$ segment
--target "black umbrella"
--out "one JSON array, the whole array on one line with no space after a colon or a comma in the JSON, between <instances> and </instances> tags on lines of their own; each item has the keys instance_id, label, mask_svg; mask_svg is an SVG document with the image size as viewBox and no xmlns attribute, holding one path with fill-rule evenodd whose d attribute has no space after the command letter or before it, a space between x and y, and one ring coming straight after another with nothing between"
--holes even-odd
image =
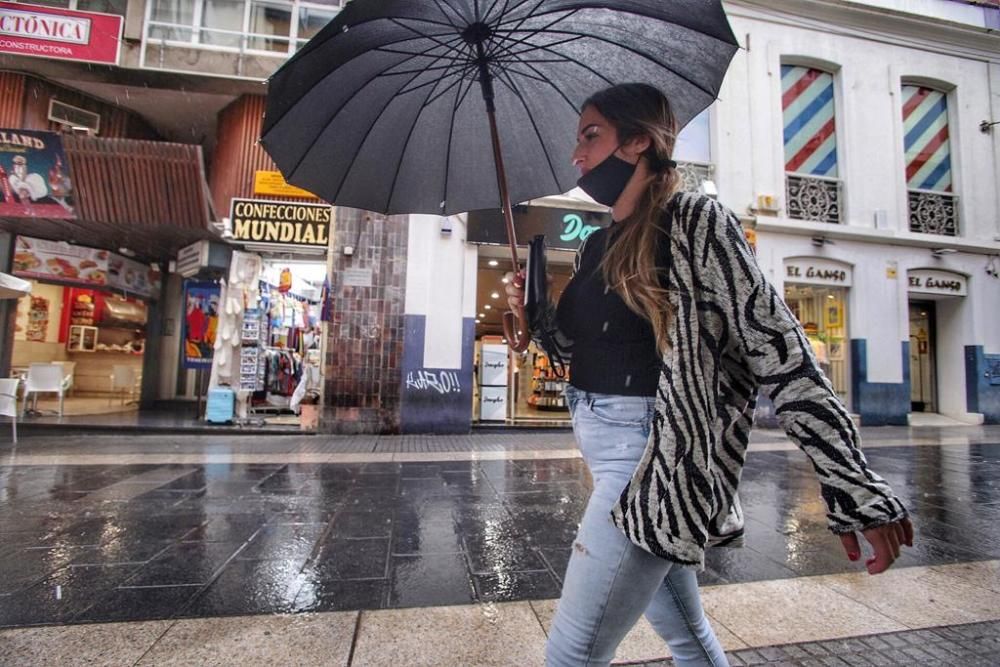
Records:
<instances>
[{"instance_id":1,"label":"black umbrella","mask_svg":"<svg viewBox=\"0 0 1000 667\"><path fill-rule=\"evenodd\" d=\"M737 44L719 0L355 0L270 78L262 143L288 181L334 204L387 213L447 214L500 206L505 217L515 272L517 258L511 203L572 190L578 175L570 163L580 106L592 92L617 83L641 80L665 91L682 126L714 101ZM527 346L527 326L523 335L512 341L515 348Z\"/></svg>"}]
</instances>

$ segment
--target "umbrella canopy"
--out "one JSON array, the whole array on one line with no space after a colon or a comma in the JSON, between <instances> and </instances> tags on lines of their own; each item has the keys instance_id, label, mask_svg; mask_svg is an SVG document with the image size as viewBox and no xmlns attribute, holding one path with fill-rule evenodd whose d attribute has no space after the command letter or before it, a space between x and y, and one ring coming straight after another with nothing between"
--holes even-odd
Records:
<instances>
[{"instance_id":1,"label":"umbrella canopy","mask_svg":"<svg viewBox=\"0 0 1000 667\"><path fill-rule=\"evenodd\" d=\"M505 163L510 199L515 202L570 191L578 176L570 161L581 103L594 91L618 83L635 81L653 84L666 92L682 125L714 101L737 44L718 0L355 0L270 78L262 143L288 181L335 204L386 213L446 214L501 206L503 179L496 178L501 159ZM492 138L486 120L496 108Z\"/></svg>"},{"instance_id":2,"label":"umbrella canopy","mask_svg":"<svg viewBox=\"0 0 1000 667\"><path fill-rule=\"evenodd\" d=\"M0 299L16 299L31 293L31 283L20 278L4 273L0 273Z\"/></svg>"}]
</instances>

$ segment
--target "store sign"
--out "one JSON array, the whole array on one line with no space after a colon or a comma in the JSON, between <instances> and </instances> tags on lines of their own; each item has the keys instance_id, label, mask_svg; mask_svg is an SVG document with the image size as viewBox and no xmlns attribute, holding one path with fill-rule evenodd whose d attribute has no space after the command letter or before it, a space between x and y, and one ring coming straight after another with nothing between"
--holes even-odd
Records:
<instances>
[{"instance_id":1,"label":"store sign","mask_svg":"<svg viewBox=\"0 0 1000 667\"><path fill-rule=\"evenodd\" d=\"M610 215L603 213L538 206L530 207L519 206L514 209L515 230L520 243L524 245L535 236L541 234L545 235L547 248L575 250L595 231L610 224ZM468 242L484 244L507 244L506 226L501 212L492 210L479 210L468 213Z\"/></svg>"},{"instance_id":2,"label":"store sign","mask_svg":"<svg viewBox=\"0 0 1000 667\"><path fill-rule=\"evenodd\" d=\"M953 272L931 269L916 269L908 272L908 289L910 293L950 296L968 296L968 280L966 276Z\"/></svg>"},{"instance_id":3,"label":"store sign","mask_svg":"<svg viewBox=\"0 0 1000 667\"><path fill-rule=\"evenodd\" d=\"M0 217L32 217L66 219L75 219L74 196L69 166L59 135L51 132L15 129L0 129Z\"/></svg>"},{"instance_id":4,"label":"store sign","mask_svg":"<svg viewBox=\"0 0 1000 667\"><path fill-rule=\"evenodd\" d=\"M22 236L15 238L15 251L13 261L13 273L21 277L70 283L87 286L102 287L108 285L108 262L110 254L108 251L72 245L64 242L51 241Z\"/></svg>"},{"instance_id":5,"label":"store sign","mask_svg":"<svg viewBox=\"0 0 1000 667\"><path fill-rule=\"evenodd\" d=\"M123 17L118 15L76 11L58 8L43 7L18 3L0 2L0 51L20 55L63 59L108 64L118 64L123 24Z\"/></svg>"},{"instance_id":6,"label":"store sign","mask_svg":"<svg viewBox=\"0 0 1000 667\"><path fill-rule=\"evenodd\" d=\"M851 287L853 278L853 268L849 265L822 258L791 258L784 261L785 270L784 281L790 283L809 284Z\"/></svg>"},{"instance_id":7,"label":"store sign","mask_svg":"<svg viewBox=\"0 0 1000 667\"><path fill-rule=\"evenodd\" d=\"M262 243L286 246L327 247L332 220L333 207L323 204L309 204L233 198L230 213L232 224L233 239L238 242L253 243Z\"/></svg>"},{"instance_id":8,"label":"store sign","mask_svg":"<svg viewBox=\"0 0 1000 667\"><path fill-rule=\"evenodd\" d=\"M254 194L268 196L298 197L312 199L318 199L318 197L312 193L287 183L282 175L279 171L263 171L259 170L255 171L254 184Z\"/></svg>"}]
</instances>

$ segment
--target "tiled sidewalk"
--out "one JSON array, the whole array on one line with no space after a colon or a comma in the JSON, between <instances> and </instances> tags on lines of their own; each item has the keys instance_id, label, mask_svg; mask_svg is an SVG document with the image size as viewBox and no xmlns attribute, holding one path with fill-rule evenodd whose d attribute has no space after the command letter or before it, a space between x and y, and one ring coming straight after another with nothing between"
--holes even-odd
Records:
<instances>
[{"instance_id":1,"label":"tiled sidewalk","mask_svg":"<svg viewBox=\"0 0 1000 667\"><path fill-rule=\"evenodd\" d=\"M232 665L241 667L281 664L333 667L541 667L554 601L285 615L267 615L53 626L0 630L0 663L16 665ZM777 664L796 667L886 665L972 667L995 665L1000 654L1000 611L996 608L998 562L928 568L894 569L874 579L862 573L771 582L772 594L763 606L755 603L757 583L705 587L705 597L715 610L727 608L728 618L710 617L733 665ZM615 664L667 665L667 649L645 621L641 621L620 646ZM862 603L840 594L836 590L873 587L878 594ZM781 633L768 636L770 627Z\"/></svg>"},{"instance_id":2,"label":"tiled sidewalk","mask_svg":"<svg viewBox=\"0 0 1000 667\"><path fill-rule=\"evenodd\" d=\"M984 622L922 630L872 635L847 639L812 642L734 651L728 654L732 667L767 665L774 667L910 667L917 665L924 667L994 667L1000 663L1000 622ZM637 667L671 667L674 663L669 659L649 662L631 663Z\"/></svg>"}]
</instances>

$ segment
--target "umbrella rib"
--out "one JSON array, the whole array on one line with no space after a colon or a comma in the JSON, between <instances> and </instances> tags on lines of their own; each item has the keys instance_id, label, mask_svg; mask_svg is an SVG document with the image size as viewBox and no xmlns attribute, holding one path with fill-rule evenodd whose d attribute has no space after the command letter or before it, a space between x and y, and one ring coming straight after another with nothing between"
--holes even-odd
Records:
<instances>
[{"instance_id":1,"label":"umbrella rib","mask_svg":"<svg viewBox=\"0 0 1000 667\"><path fill-rule=\"evenodd\" d=\"M446 213L447 207L448 176L450 169L451 150L455 124L455 119L458 109L464 101L465 97L462 95L460 86L459 92L453 105L445 155L445 159L443 183L443 191L441 197L441 205L442 213ZM471 90L472 83L471 81L467 90Z\"/></svg>"},{"instance_id":2,"label":"umbrella rib","mask_svg":"<svg viewBox=\"0 0 1000 667\"><path fill-rule=\"evenodd\" d=\"M566 95L561 89L549 80L545 78L545 83L552 87L567 103L574 111L574 113L579 113L580 111L573 102ZM576 64L586 69L599 78L610 84L611 82L607 79L604 76L583 64L573 61ZM545 76L529 63L524 62L525 65L541 77Z\"/></svg>"},{"instance_id":3,"label":"umbrella rib","mask_svg":"<svg viewBox=\"0 0 1000 667\"><path fill-rule=\"evenodd\" d=\"M404 24L399 20L392 17L388 17L388 21L396 25L412 32L419 38L428 39L444 47L454 51L456 49L448 44L437 39L437 37L444 35L432 35L421 33L412 27ZM450 41L457 41L454 37ZM460 35L457 39L461 39Z\"/></svg>"},{"instance_id":4,"label":"umbrella rib","mask_svg":"<svg viewBox=\"0 0 1000 667\"><path fill-rule=\"evenodd\" d=\"M333 198L334 202L339 196L341 190L348 177L353 166L361 152L361 149L370 134L389 106L387 103L373 119L364 135L359 143L352 158L344 172L343 178ZM301 165L305 158L311 151L307 150L303 154L299 161L289 174L289 178L293 177L295 172ZM400 90L404 88L420 75L415 75L409 80L401 85L393 95L391 99L398 95ZM334 114L316 137L317 138L328 128L333 119L338 114ZM311 146L315 146L315 138L311 144Z\"/></svg>"},{"instance_id":5,"label":"umbrella rib","mask_svg":"<svg viewBox=\"0 0 1000 667\"><path fill-rule=\"evenodd\" d=\"M505 43L501 50L500 48L494 53L505 52L505 57L515 57L538 50L543 49L548 50L564 60L570 60L568 57L553 51L552 48L558 46L585 38L583 35L577 35L572 37L556 41L548 44L540 45L530 45L522 40L507 39L506 42L513 42L513 44ZM527 47L519 51L514 51L515 45L523 45ZM522 60L518 57L517 60Z\"/></svg>"},{"instance_id":6,"label":"umbrella rib","mask_svg":"<svg viewBox=\"0 0 1000 667\"><path fill-rule=\"evenodd\" d=\"M484 23L490 24L489 17L493 12L497 5L500 0L493 0L492 4L489 7L484 13L482 19ZM498 16L503 16L506 11L506 7L509 3L509 0L504 0L505 6L501 11Z\"/></svg>"},{"instance_id":7,"label":"umbrella rib","mask_svg":"<svg viewBox=\"0 0 1000 667\"><path fill-rule=\"evenodd\" d=\"M699 90L709 95L714 99L717 94L705 89L702 85L692 80L687 76L678 71L669 65L662 63L650 55L648 55L637 49L603 37L592 35L586 35L587 38L607 43L616 46L632 53L652 62L658 66L669 71ZM581 36L567 31L554 30L550 30L549 33L554 34L563 34ZM578 60L563 56L579 65L584 66ZM539 46L540 49L548 50L548 47L543 46ZM557 52L554 52L558 55L564 55ZM602 77L607 81L606 77Z\"/></svg>"},{"instance_id":8,"label":"umbrella rib","mask_svg":"<svg viewBox=\"0 0 1000 667\"><path fill-rule=\"evenodd\" d=\"M413 92L429 86L434 85L449 77L446 76L439 76L437 79L419 84L398 92L397 95ZM437 96L439 97L445 93L457 83L466 79L466 75L475 65L471 64L463 67L463 71L459 73L454 81L443 91ZM430 102L436 101L436 98Z\"/></svg>"},{"instance_id":9,"label":"umbrella rib","mask_svg":"<svg viewBox=\"0 0 1000 667\"><path fill-rule=\"evenodd\" d=\"M441 0L433 0L436 5L445 19L456 31L461 32L461 30L458 25L451 20L448 16L442 4ZM458 15L459 19L464 18L459 15L451 5L444 3L445 7L446 6Z\"/></svg>"},{"instance_id":10,"label":"umbrella rib","mask_svg":"<svg viewBox=\"0 0 1000 667\"><path fill-rule=\"evenodd\" d=\"M411 138L423 112L427 108L433 103L430 97L435 96L434 101L446 92L454 87L454 83L448 85L441 94L435 95L435 90L432 86L415 116L405 140L403 146L389 190L385 205L385 211L389 210L393 195L403 164L403 158L405 155ZM445 78L439 78L434 84L440 83ZM460 85L464 77L457 80Z\"/></svg>"},{"instance_id":11,"label":"umbrella rib","mask_svg":"<svg viewBox=\"0 0 1000 667\"><path fill-rule=\"evenodd\" d=\"M539 128L524 98L506 71L499 72L499 80L510 89L520 102L526 113L538 140L549 167L556 187L560 188L559 179L555 167L550 156Z\"/></svg>"},{"instance_id":12,"label":"umbrella rib","mask_svg":"<svg viewBox=\"0 0 1000 667\"><path fill-rule=\"evenodd\" d=\"M373 48L372 51L408 56L407 59L393 65L396 66L416 57L431 57L454 61L466 61L466 58L443 54L431 54L432 49L439 48L436 44L434 46L422 52L416 52L378 47Z\"/></svg>"},{"instance_id":13,"label":"umbrella rib","mask_svg":"<svg viewBox=\"0 0 1000 667\"><path fill-rule=\"evenodd\" d=\"M311 86L308 90L305 90L302 94L294 103L290 104L281 115L273 122L267 125L272 128L280 122L288 112L297 105L299 101L309 93L320 82L317 82ZM384 47L377 47L377 50L386 52L399 53L402 55L414 56L412 55L425 55L423 54L415 54L408 52L399 52L384 48ZM412 41L414 41L414 37L406 37L408 38L398 40L393 42L388 42L389 45ZM329 71L321 77L321 80L325 79L337 71L337 68ZM400 61L382 70L379 74L399 65ZM275 75L279 74L287 65L287 63ZM460 37L456 37L451 41L456 41L460 39ZM436 57L446 57L443 55L439 56L433 56ZM448 46L447 48L454 50L452 47ZM435 49L436 47L430 47Z\"/></svg>"},{"instance_id":14,"label":"umbrella rib","mask_svg":"<svg viewBox=\"0 0 1000 667\"><path fill-rule=\"evenodd\" d=\"M517 22L517 26L513 30L518 30L528 20L536 16L535 12L544 4L545 0L539 0L538 3L523 16L518 18L511 17L509 20L502 20L503 16L497 17L500 19L492 29L494 33L499 32L501 26L511 23ZM532 0L527 0L514 7L511 11L512 13ZM552 10L555 11L567 11L565 10Z\"/></svg>"}]
</instances>

